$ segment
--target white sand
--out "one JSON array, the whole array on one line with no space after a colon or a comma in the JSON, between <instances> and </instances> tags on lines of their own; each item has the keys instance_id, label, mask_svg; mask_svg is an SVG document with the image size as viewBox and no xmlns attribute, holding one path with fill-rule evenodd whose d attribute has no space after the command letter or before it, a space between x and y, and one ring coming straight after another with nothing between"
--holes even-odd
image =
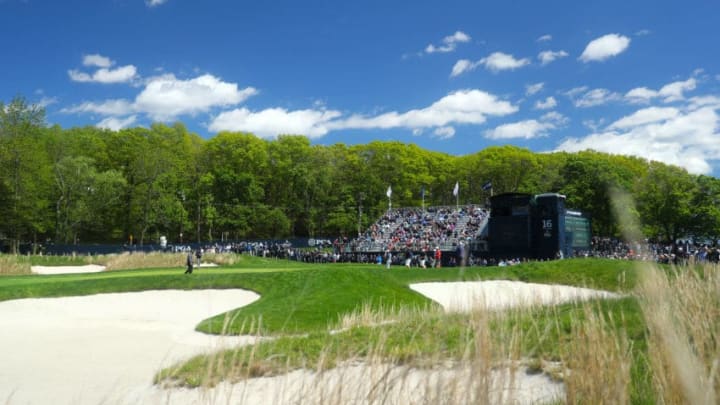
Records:
<instances>
[{"instance_id":1,"label":"white sand","mask_svg":"<svg viewBox=\"0 0 720 405\"><path fill-rule=\"evenodd\" d=\"M412 284L410 288L437 302L448 312L465 312L471 310L474 306L493 310L536 305L551 305L592 298L616 298L620 296L614 293L583 288L559 285L550 285L501 280L494 280L490 281L464 282L437 282Z\"/></svg>"},{"instance_id":2,"label":"white sand","mask_svg":"<svg viewBox=\"0 0 720 405\"><path fill-rule=\"evenodd\" d=\"M0 302L0 403L21 404L71 404L132 403L121 398L140 393L152 392L152 376L161 368L197 354L206 353L230 344L246 343L254 339L247 337L222 338L195 332L194 327L202 320L217 314L249 304L260 297L249 290L233 290L167 291L148 291L135 293L104 294L81 297L25 299Z\"/></svg>"},{"instance_id":3,"label":"white sand","mask_svg":"<svg viewBox=\"0 0 720 405\"><path fill-rule=\"evenodd\" d=\"M447 394L458 395L454 402L529 403L546 402L563 396L563 386L543 375L528 375L522 367L510 376L509 371L500 369L488 373L491 400L473 397L473 393L481 392L478 371L452 369L445 366L422 370L384 365L349 364L320 374L305 370L298 370L282 376L252 379L235 384L224 383L214 389L163 389L152 385L152 377L162 367L190 357L229 345L250 343L255 339L248 337L221 338L194 332L194 326L203 319L250 303L259 298L256 293L240 290L206 290L202 291L149 291L137 293L105 294L83 297L14 300L0 303L0 403L17 404L159 404L214 404L237 403L260 404L349 403L376 403L399 404L448 402ZM592 297L616 297L612 293L562 286L553 286L506 281L414 284L410 287L438 302L449 311L467 310L480 301L489 308L501 309L519 305L550 304Z\"/></svg>"},{"instance_id":4,"label":"white sand","mask_svg":"<svg viewBox=\"0 0 720 405\"><path fill-rule=\"evenodd\" d=\"M156 388L141 399L137 398L140 402L151 400L175 404L333 404L387 404L400 405L445 403L532 404L552 402L564 398L564 387L562 383L556 382L541 374L528 374L527 369L520 367L513 373L506 369L496 370L474 370L446 365L439 366L432 369L419 369L384 364L368 365L364 363L344 365L322 373L305 370L297 370L281 376L251 379L234 384L223 383L211 390L188 389L165 390ZM486 396L482 395L484 387L488 387Z\"/></svg>"},{"instance_id":5,"label":"white sand","mask_svg":"<svg viewBox=\"0 0 720 405\"><path fill-rule=\"evenodd\" d=\"M46 275L67 274L92 273L101 272L105 270L105 266L90 264L92 265L76 266L32 266L31 271L36 274Z\"/></svg>"}]
</instances>

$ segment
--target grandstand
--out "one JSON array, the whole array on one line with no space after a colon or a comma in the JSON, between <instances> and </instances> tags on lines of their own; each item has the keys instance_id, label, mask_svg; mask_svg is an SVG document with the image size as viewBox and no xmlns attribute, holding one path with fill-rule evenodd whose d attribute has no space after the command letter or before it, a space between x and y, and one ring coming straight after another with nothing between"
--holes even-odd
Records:
<instances>
[{"instance_id":1,"label":"grandstand","mask_svg":"<svg viewBox=\"0 0 720 405\"><path fill-rule=\"evenodd\" d=\"M416 207L390 209L376 222L372 225L359 237L351 242L350 250L356 252L381 252L385 251L400 252L410 251L415 252L429 252L438 247L444 251L453 251L461 242L468 244L486 235L489 215L489 210L475 205L465 205L460 207L449 206L428 207L424 210Z\"/></svg>"},{"instance_id":2,"label":"grandstand","mask_svg":"<svg viewBox=\"0 0 720 405\"><path fill-rule=\"evenodd\" d=\"M460 244L467 246L466 251L477 256L499 259L513 258L520 259L549 259L574 256L590 248L590 220L579 211L565 208L566 197L556 193L547 193L534 195L519 193L506 193L491 197L490 209L474 205L429 207L423 210L418 207L390 209L358 238L351 241L344 251L348 253L403 252L415 253L430 252L439 249L445 252L457 252Z\"/></svg>"}]
</instances>

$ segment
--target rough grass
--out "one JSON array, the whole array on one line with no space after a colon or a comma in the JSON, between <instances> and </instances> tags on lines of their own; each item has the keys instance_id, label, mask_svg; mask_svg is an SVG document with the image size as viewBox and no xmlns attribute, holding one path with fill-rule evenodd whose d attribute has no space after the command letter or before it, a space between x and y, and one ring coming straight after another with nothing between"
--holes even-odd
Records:
<instances>
[{"instance_id":1,"label":"rough grass","mask_svg":"<svg viewBox=\"0 0 720 405\"><path fill-rule=\"evenodd\" d=\"M27 260L25 261L19 260L17 256L13 255L4 255L0 254L0 275L4 276L11 275L16 275L31 274L31 264Z\"/></svg>"}]
</instances>

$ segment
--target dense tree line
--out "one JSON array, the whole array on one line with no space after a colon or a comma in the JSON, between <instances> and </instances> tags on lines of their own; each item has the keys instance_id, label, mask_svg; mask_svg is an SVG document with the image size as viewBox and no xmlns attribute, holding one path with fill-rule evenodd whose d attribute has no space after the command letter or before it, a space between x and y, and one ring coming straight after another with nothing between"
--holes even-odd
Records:
<instances>
[{"instance_id":1,"label":"dense tree line","mask_svg":"<svg viewBox=\"0 0 720 405\"><path fill-rule=\"evenodd\" d=\"M588 151L577 153L538 153L512 146L493 147L460 157L422 149L416 145L397 142L373 142L363 145L312 145L307 137L284 134L271 141L246 133L222 132L207 140L187 131L183 124L167 125L160 124L114 131L90 127L65 129L45 124L44 110L18 97L7 104L0 103L0 241L11 250L17 250L19 243L52 241L58 243L103 242L153 243L163 234L172 242L298 236L354 235L377 218L387 207L386 189L392 185L393 206L420 206L423 191L426 205L454 205L453 186L459 181L461 203L484 203L490 195L481 186L491 180L494 193L515 192L558 192L568 196L568 205L591 215L594 234L610 236L622 233L623 224L613 219L611 201L620 189L636 202L626 207L627 214L644 224L644 234L661 241L691 236L715 239L720 238L720 181L712 177L691 175L681 168L647 160Z\"/></svg>"}]
</instances>

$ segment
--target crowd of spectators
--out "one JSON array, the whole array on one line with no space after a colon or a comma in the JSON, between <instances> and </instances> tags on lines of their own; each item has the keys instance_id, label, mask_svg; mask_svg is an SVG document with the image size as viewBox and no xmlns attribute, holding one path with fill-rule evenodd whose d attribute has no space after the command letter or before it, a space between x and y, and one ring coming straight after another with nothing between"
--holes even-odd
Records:
<instances>
[{"instance_id":1,"label":"crowd of spectators","mask_svg":"<svg viewBox=\"0 0 720 405\"><path fill-rule=\"evenodd\" d=\"M351 252L389 251L398 252L410 251L421 252L427 252L439 247L443 250L453 249L462 241L468 241L478 238L486 225L489 215L489 211L474 205L467 205L459 207L430 207L426 209L414 208L404 208L388 210L377 222L370 226L364 234L350 242L347 249Z\"/></svg>"},{"instance_id":2,"label":"crowd of spectators","mask_svg":"<svg viewBox=\"0 0 720 405\"><path fill-rule=\"evenodd\" d=\"M647 240L632 242L626 242L616 238L604 237L592 237L590 250L577 252L577 256L584 257L595 257L615 259L651 261L666 264L683 264L689 261L700 262L709 262L716 263L720 262L720 247L704 242L694 242L690 240L681 240L674 243L660 243L655 241Z\"/></svg>"}]
</instances>

